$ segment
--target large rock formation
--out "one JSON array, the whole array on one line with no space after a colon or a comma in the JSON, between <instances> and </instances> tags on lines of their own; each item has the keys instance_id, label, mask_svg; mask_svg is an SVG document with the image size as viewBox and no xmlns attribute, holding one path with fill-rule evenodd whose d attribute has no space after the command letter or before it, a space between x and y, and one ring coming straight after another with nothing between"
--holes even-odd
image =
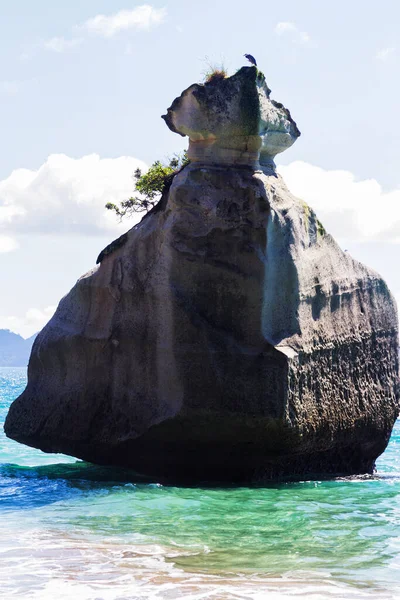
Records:
<instances>
[{"instance_id":1,"label":"large rock formation","mask_svg":"<svg viewBox=\"0 0 400 600\"><path fill-rule=\"evenodd\" d=\"M292 195L274 169L273 155L293 144L299 132L287 109L270 99L270 91L256 67L246 67L230 78L188 88L173 104L164 118L171 129L190 138L189 153L192 163L177 174L158 206L101 256L101 264L82 277L61 302L54 316L35 341L29 365L28 388L12 405L4 428L8 436L46 451L67 453L95 463L124 465L164 481L254 481L283 476L372 472L376 457L385 450L398 410L398 325L394 300L381 277L343 252L325 230L310 207Z\"/></svg>"}]
</instances>

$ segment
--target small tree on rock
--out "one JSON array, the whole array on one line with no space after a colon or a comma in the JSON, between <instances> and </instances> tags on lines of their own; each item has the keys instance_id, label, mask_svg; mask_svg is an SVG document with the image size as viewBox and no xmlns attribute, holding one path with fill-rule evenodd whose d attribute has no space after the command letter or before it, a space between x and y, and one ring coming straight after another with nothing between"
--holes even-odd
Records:
<instances>
[{"instance_id":1,"label":"small tree on rock","mask_svg":"<svg viewBox=\"0 0 400 600\"><path fill-rule=\"evenodd\" d=\"M106 208L115 212L121 219L127 215L129 216L137 212L149 211L158 203L166 186L170 185L174 176L190 162L185 151L179 155L175 155L166 165L159 161L155 161L144 175L139 168L134 172L135 184L135 190L139 195L133 196L127 200L123 200L119 205L114 204L110 202L105 205Z\"/></svg>"}]
</instances>

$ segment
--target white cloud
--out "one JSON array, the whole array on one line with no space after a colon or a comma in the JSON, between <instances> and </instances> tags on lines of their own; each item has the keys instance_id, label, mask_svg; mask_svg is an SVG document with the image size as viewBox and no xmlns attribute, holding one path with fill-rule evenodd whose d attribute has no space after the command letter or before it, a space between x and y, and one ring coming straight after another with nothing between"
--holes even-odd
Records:
<instances>
[{"instance_id":1,"label":"white cloud","mask_svg":"<svg viewBox=\"0 0 400 600\"><path fill-rule=\"evenodd\" d=\"M278 169L292 193L301 198L313 208L326 228L334 237L354 241L382 241L396 243L400 243L400 188L385 192L375 179L357 181L351 172L342 170L325 170L319 167L300 161L296 161L286 166L280 166Z\"/></svg>"},{"instance_id":2,"label":"white cloud","mask_svg":"<svg viewBox=\"0 0 400 600\"><path fill-rule=\"evenodd\" d=\"M106 38L110 38L120 32L130 30L149 30L159 25L165 20L167 13L166 8L156 8L146 4L134 8L129 10L122 10L110 15L99 14L89 19L81 25L74 26L73 30L76 35L86 33L95 34ZM68 39L62 36L45 40L26 49L20 56L20 60L26 61L32 59L39 49L43 49L58 53L62 53L70 50L80 45L84 42L84 38L79 36ZM17 92L12 90L17 82L0 82L0 89L10 94ZM132 50L127 46L128 49L127 54L131 54Z\"/></svg>"},{"instance_id":3,"label":"white cloud","mask_svg":"<svg viewBox=\"0 0 400 600\"><path fill-rule=\"evenodd\" d=\"M8 236L0 235L0 253L8 253L13 251L16 250L19 246L17 242L14 238Z\"/></svg>"},{"instance_id":4,"label":"white cloud","mask_svg":"<svg viewBox=\"0 0 400 600\"><path fill-rule=\"evenodd\" d=\"M395 47L388 47L380 49L376 54L375 57L376 59L384 62L384 61L388 60L391 55L396 51Z\"/></svg>"},{"instance_id":5,"label":"white cloud","mask_svg":"<svg viewBox=\"0 0 400 600\"><path fill-rule=\"evenodd\" d=\"M275 32L279 35L280 35L287 32L293 31L297 31L297 26L292 22L280 22L276 25L275 30Z\"/></svg>"},{"instance_id":6,"label":"white cloud","mask_svg":"<svg viewBox=\"0 0 400 600\"><path fill-rule=\"evenodd\" d=\"M18 92L20 88L20 82L14 81L0 81L0 92L2 92L7 95L12 96L16 95Z\"/></svg>"},{"instance_id":7,"label":"white cloud","mask_svg":"<svg viewBox=\"0 0 400 600\"><path fill-rule=\"evenodd\" d=\"M126 222L121 225L115 215L103 207L108 202L116 203L131 196L134 188L133 172L138 168L146 170L146 164L132 157L123 157L112 159L103 159L94 154L75 159L62 154L50 156L44 164L37 170L19 169L12 172L9 177L0 181L0 234L43 233L95 235L107 233L113 234L126 229ZM134 220L129 220L130 227L134 224Z\"/></svg>"},{"instance_id":8,"label":"white cloud","mask_svg":"<svg viewBox=\"0 0 400 600\"><path fill-rule=\"evenodd\" d=\"M42 310L35 308L29 308L23 316L0 316L0 329L9 329L9 330L19 334L26 338L31 336L41 330L53 315L56 309L56 306L48 306Z\"/></svg>"},{"instance_id":9,"label":"white cloud","mask_svg":"<svg viewBox=\"0 0 400 600\"><path fill-rule=\"evenodd\" d=\"M80 45L84 41L80 38L66 39L63 37L53 37L53 38L42 43L44 48L55 52L60 53Z\"/></svg>"},{"instance_id":10,"label":"white cloud","mask_svg":"<svg viewBox=\"0 0 400 600\"><path fill-rule=\"evenodd\" d=\"M300 42L306 44L310 42L312 40L307 32L299 32L300 40Z\"/></svg>"},{"instance_id":11,"label":"white cloud","mask_svg":"<svg viewBox=\"0 0 400 600\"><path fill-rule=\"evenodd\" d=\"M122 31L134 29L139 30L148 30L161 24L165 19L167 12L165 8L158 9L148 5L142 5L130 10L122 10L108 16L101 14L87 20L82 27L91 33L106 37L111 37Z\"/></svg>"},{"instance_id":12,"label":"white cloud","mask_svg":"<svg viewBox=\"0 0 400 600\"><path fill-rule=\"evenodd\" d=\"M275 33L280 36L287 34L290 34L292 41L298 43L303 44L307 44L311 42L311 38L309 34L305 31L301 31L298 27L295 22L279 22L275 27Z\"/></svg>"}]
</instances>

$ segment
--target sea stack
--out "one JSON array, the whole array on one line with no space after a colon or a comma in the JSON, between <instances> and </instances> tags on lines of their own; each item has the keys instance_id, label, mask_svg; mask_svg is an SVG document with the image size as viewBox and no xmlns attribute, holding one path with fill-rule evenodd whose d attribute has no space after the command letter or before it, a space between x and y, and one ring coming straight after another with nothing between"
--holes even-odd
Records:
<instances>
[{"instance_id":1,"label":"sea stack","mask_svg":"<svg viewBox=\"0 0 400 600\"><path fill-rule=\"evenodd\" d=\"M29 363L27 388L11 407L4 427L8 437L48 452L61 452L95 463L127 467L162 482L257 482L288 477L344 475L373 472L376 458L385 450L399 409L398 323L395 302L382 277L341 250L306 203L292 195L275 169L274 156L292 145L300 133L287 108L272 100L264 76L254 66L242 68L230 78L213 78L209 83L192 85L175 99L164 118L170 130L189 137L189 165L176 174L157 207L100 256L100 264L78 280L72 290L61 300L56 313L36 339Z\"/></svg>"}]
</instances>

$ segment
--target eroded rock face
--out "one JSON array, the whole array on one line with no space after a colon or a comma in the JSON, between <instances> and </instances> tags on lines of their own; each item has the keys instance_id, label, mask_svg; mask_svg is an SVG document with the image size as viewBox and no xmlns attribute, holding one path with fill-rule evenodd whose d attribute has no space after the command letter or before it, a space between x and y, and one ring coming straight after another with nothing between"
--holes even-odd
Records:
<instances>
[{"instance_id":1,"label":"eroded rock face","mask_svg":"<svg viewBox=\"0 0 400 600\"><path fill-rule=\"evenodd\" d=\"M246 165L258 168L262 165L274 167L274 156L292 145L300 135L299 131L288 110L281 104L270 99L271 90L267 86L264 75L254 67L243 67L234 76L204 85L194 84L187 89L176 99L163 117L171 130L189 138L188 156L192 162L234 165Z\"/></svg>"},{"instance_id":2,"label":"eroded rock face","mask_svg":"<svg viewBox=\"0 0 400 600\"><path fill-rule=\"evenodd\" d=\"M81 278L59 305L55 315L36 339L30 360L27 390L12 404L4 429L9 437L44 450L69 454L93 462L126 466L163 481L256 481L284 476L372 472L376 457L385 449L398 411L398 328L395 302L381 277L342 251L305 203L292 196L268 160L263 169L258 166L263 147L267 147L269 120L260 109L258 131L248 133L260 140L255 156L241 148L241 160L228 163L228 152L209 151L210 145L193 153L195 159L174 178L159 207L128 232L123 240L102 256L101 264ZM212 130L216 141L230 138L223 149L230 149L237 143L213 125L212 101L196 104L191 96L202 86L191 86L171 107L166 123L191 135L191 148L201 129L204 140ZM232 93L230 132L243 130L237 97ZM202 90L203 97L223 95L224 85L232 85L240 97L241 90L240 81L223 82L218 90ZM258 73L250 66L245 72L252 70L254 88L259 95ZM296 137L293 123L288 116L286 136ZM263 81L263 103L270 100Z\"/></svg>"}]
</instances>

